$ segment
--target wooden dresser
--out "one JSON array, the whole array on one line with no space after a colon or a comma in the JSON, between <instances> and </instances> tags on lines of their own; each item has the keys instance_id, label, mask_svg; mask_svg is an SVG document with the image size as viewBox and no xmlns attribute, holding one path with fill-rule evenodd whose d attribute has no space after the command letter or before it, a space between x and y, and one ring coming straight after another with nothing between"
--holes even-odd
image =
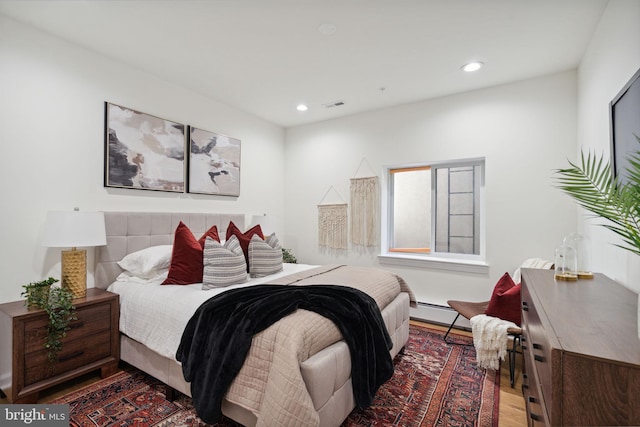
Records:
<instances>
[{"instance_id":1,"label":"wooden dresser","mask_svg":"<svg viewBox=\"0 0 640 427\"><path fill-rule=\"evenodd\" d=\"M637 295L603 275L597 273L594 279L571 282L553 280L553 271L534 269L522 269L522 346L524 358L523 389L529 425L572 426L587 426L640 425L640 343L637 327Z\"/></svg>"},{"instance_id":2,"label":"wooden dresser","mask_svg":"<svg viewBox=\"0 0 640 427\"><path fill-rule=\"evenodd\" d=\"M99 289L89 288L85 297L72 300L76 308L77 319L70 323L70 329L63 341L63 347L58 356L58 361L51 365L47 361L47 351L43 346L48 320L46 313L39 309L27 309L24 300L0 304L0 385L11 403L37 403L40 391L94 370L100 369L103 378L117 372L119 359L119 295Z\"/></svg>"}]
</instances>

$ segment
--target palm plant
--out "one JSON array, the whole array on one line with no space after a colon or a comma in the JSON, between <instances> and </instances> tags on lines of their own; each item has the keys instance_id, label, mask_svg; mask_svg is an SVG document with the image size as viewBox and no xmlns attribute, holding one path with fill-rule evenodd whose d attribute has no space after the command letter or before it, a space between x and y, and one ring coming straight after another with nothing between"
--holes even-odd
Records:
<instances>
[{"instance_id":1,"label":"palm plant","mask_svg":"<svg viewBox=\"0 0 640 427\"><path fill-rule=\"evenodd\" d=\"M571 197L582 207L596 216L608 220L608 222L599 224L619 235L626 245L619 244L615 245L640 256L640 150L628 156L629 165L626 169L628 179L626 183L622 183L620 179L612 174L610 163L592 153L585 154L581 152L581 161L580 165L569 162L570 168L556 170L558 187Z\"/></svg>"}]
</instances>

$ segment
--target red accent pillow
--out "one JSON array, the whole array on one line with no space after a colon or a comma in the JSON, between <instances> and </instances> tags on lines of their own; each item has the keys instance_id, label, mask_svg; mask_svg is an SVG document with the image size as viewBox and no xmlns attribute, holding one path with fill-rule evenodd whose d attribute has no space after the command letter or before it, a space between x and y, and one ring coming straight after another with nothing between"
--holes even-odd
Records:
<instances>
[{"instance_id":1,"label":"red accent pillow","mask_svg":"<svg viewBox=\"0 0 640 427\"><path fill-rule=\"evenodd\" d=\"M499 280L495 286L493 292L491 299L485 312L486 315L495 317L512 322L519 326L521 323L521 307L520 294L521 284L516 285L511 277L509 273L505 273Z\"/></svg>"},{"instance_id":2,"label":"red accent pillow","mask_svg":"<svg viewBox=\"0 0 640 427\"><path fill-rule=\"evenodd\" d=\"M260 238L264 240L264 236L260 225L258 224L254 226L248 230L243 234L238 227L231 221L227 229L226 236L226 240L229 240L232 235L234 235L238 238L239 242L244 254L247 265L247 271L249 271L248 249L251 239L254 234L257 234Z\"/></svg>"},{"instance_id":3,"label":"red accent pillow","mask_svg":"<svg viewBox=\"0 0 640 427\"><path fill-rule=\"evenodd\" d=\"M203 248L204 249L206 238L206 237L210 237L214 240L220 243L220 240L216 224L209 228L198 241L202 249Z\"/></svg>"},{"instance_id":4,"label":"red accent pillow","mask_svg":"<svg viewBox=\"0 0 640 427\"><path fill-rule=\"evenodd\" d=\"M170 267L167 278L161 285L186 285L196 283L201 283L203 280L203 250L206 237L208 236L219 242L219 238L216 225L212 226L198 241L189 228L181 221L176 229L175 234Z\"/></svg>"}]
</instances>

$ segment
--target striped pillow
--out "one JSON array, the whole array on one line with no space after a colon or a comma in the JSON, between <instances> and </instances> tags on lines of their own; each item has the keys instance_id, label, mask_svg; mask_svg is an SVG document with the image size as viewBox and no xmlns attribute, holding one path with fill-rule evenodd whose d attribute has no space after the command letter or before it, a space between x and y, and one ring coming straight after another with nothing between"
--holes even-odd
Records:
<instances>
[{"instance_id":1,"label":"striped pillow","mask_svg":"<svg viewBox=\"0 0 640 427\"><path fill-rule=\"evenodd\" d=\"M203 282L202 289L204 290L243 283L247 281L247 270L245 258L239 241L236 236L232 236L223 245L209 237L206 238L203 254Z\"/></svg>"},{"instance_id":2,"label":"striped pillow","mask_svg":"<svg viewBox=\"0 0 640 427\"><path fill-rule=\"evenodd\" d=\"M283 270L283 264L282 249L278 239L274 232L263 240L257 235L252 236L248 249L249 267L250 277L264 277L279 272Z\"/></svg>"}]
</instances>

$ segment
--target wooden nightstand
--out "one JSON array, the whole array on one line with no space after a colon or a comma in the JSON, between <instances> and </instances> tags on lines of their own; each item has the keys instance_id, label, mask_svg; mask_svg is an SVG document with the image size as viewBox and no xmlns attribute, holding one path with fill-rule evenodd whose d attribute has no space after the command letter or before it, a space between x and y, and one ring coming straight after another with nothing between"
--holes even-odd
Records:
<instances>
[{"instance_id":1,"label":"wooden nightstand","mask_svg":"<svg viewBox=\"0 0 640 427\"><path fill-rule=\"evenodd\" d=\"M48 318L44 310L27 308L24 300L0 304L0 385L11 403L37 403L40 391L94 370L100 369L103 378L117 372L120 353L119 342L119 295L101 289L89 288L86 297L73 300L76 310L77 320L71 322L69 331L63 341L63 347L51 369L47 359L47 351L43 346Z\"/></svg>"}]
</instances>

